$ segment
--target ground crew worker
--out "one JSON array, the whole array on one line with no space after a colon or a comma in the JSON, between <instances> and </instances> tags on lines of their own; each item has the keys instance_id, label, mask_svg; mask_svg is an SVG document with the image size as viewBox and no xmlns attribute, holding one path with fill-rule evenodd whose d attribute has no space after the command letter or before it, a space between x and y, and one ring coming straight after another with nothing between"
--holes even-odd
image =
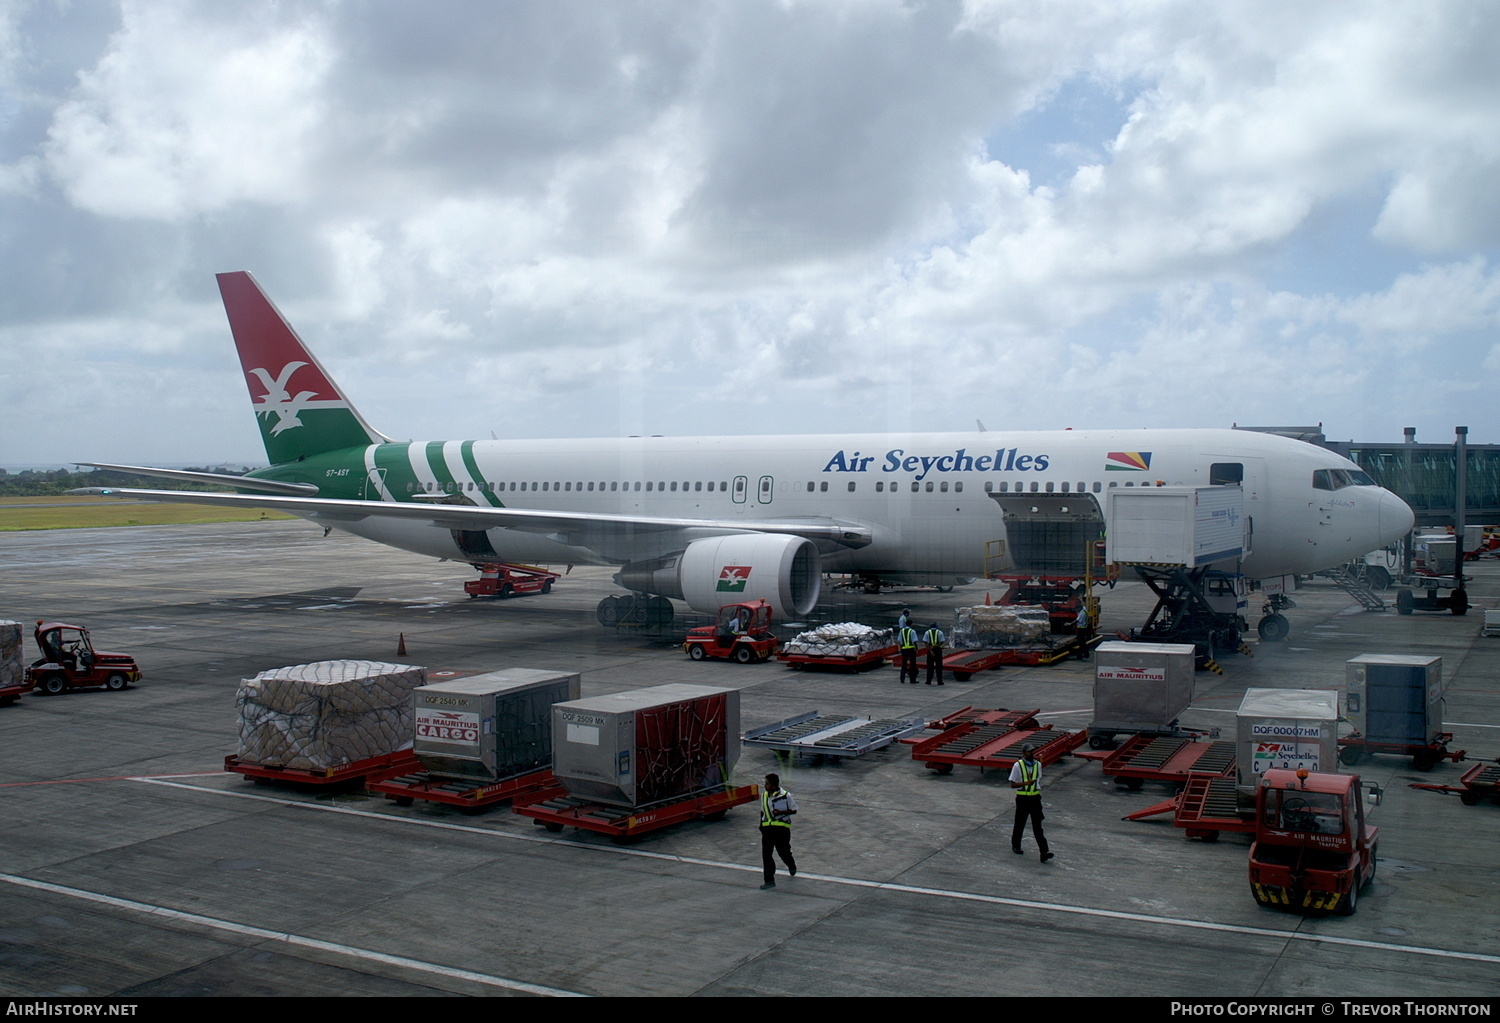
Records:
<instances>
[{"instance_id":1,"label":"ground crew worker","mask_svg":"<svg viewBox=\"0 0 1500 1023\"><path fill-rule=\"evenodd\" d=\"M1075 621L1075 628L1078 659L1087 659L1089 655L1088 641L1092 638L1092 619L1087 601L1086 599L1080 605Z\"/></svg>"},{"instance_id":2,"label":"ground crew worker","mask_svg":"<svg viewBox=\"0 0 1500 1023\"><path fill-rule=\"evenodd\" d=\"M761 890L775 888L773 851L779 856L791 876L796 876L797 870L791 847L791 832L790 817L797 813L797 805L792 795L780 787L779 775L772 773L765 776L761 799L761 819L759 828L761 837L764 880Z\"/></svg>"},{"instance_id":3,"label":"ground crew worker","mask_svg":"<svg viewBox=\"0 0 1500 1023\"><path fill-rule=\"evenodd\" d=\"M916 630L908 624L901 627L898 632L898 642L900 658L900 679L902 684L906 683L908 672L912 684L918 684L917 648L918 638Z\"/></svg>"},{"instance_id":4,"label":"ground crew worker","mask_svg":"<svg viewBox=\"0 0 1500 1023\"><path fill-rule=\"evenodd\" d=\"M1036 758L1034 750L1028 747L1024 749L1021 759L1017 760L1012 769L1009 778L1012 788L1016 790L1016 807L1012 838L1012 852L1022 854L1021 843L1027 820L1030 819L1033 835L1039 848L1041 862L1045 863L1055 856L1050 850L1042 828L1042 822L1044 817L1040 793L1041 763Z\"/></svg>"},{"instance_id":5,"label":"ground crew worker","mask_svg":"<svg viewBox=\"0 0 1500 1023\"><path fill-rule=\"evenodd\" d=\"M936 685L944 685L943 676L942 659L945 636L939 629L936 623L930 623L924 635L924 640L928 645L926 666L927 670L926 684L932 685L936 674Z\"/></svg>"},{"instance_id":6,"label":"ground crew worker","mask_svg":"<svg viewBox=\"0 0 1500 1023\"><path fill-rule=\"evenodd\" d=\"M907 627L911 624L911 617L909 609L904 609L898 617L897 628L899 629Z\"/></svg>"}]
</instances>

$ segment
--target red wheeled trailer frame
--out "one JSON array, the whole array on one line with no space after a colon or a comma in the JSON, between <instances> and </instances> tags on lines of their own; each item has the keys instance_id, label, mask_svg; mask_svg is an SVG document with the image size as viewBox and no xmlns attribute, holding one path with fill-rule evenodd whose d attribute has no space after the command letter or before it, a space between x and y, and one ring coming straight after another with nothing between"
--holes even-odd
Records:
<instances>
[{"instance_id":1,"label":"red wheeled trailer frame","mask_svg":"<svg viewBox=\"0 0 1500 1023\"><path fill-rule=\"evenodd\" d=\"M13 686L0 687L0 706L5 706L15 702L21 696L31 691L34 687L29 682Z\"/></svg>"},{"instance_id":2,"label":"red wheeled trailer frame","mask_svg":"<svg viewBox=\"0 0 1500 1023\"><path fill-rule=\"evenodd\" d=\"M465 592L471 597L494 597L503 599L513 595L540 594L549 593L554 582L562 575L532 566L498 563L473 564L482 573L479 579L464 582Z\"/></svg>"},{"instance_id":3,"label":"red wheeled trailer frame","mask_svg":"<svg viewBox=\"0 0 1500 1023\"><path fill-rule=\"evenodd\" d=\"M1044 766L1052 763L1084 744L1087 739L1087 731L1067 732L1055 729L1050 725L1022 729L1009 720L992 723L968 723L956 725L936 736L919 741L912 746L912 758L940 774L950 774L955 766L975 766L982 771L986 768L1009 770L1028 748Z\"/></svg>"},{"instance_id":4,"label":"red wheeled trailer frame","mask_svg":"<svg viewBox=\"0 0 1500 1023\"><path fill-rule=\"evenodd\" d=\"M1132 821L1172 813L1174 826L1186 830L1186 838L1216 841L1221 832L1254 832L1256 828L1253 807L1239 808L1236 777L1194 773L1189 776L1182 790L1170 799L1125 816L1124 820Z\"/></svg>"},{"instance_id":5,"label":"red wheeled trailer frame","mask_svg":"<svg viewBox=\"0 0 1500 1023\"><path fill-rule=\"evenodd\" d=\"M1006 724L1013 728L1038 728L1034 718L1040 709L1025 711L1012 711L1004 708L988 709L975 708L971 706L963 708L928 724L929 729L943 731L962 724L991 725ZM924 740L902 740L911 745Z\"/></svg>"},{"instance_id":6,"label":"red wheeled trailer frame","mask_svg":"<svg viewBox=\"0 0 1500 1023\"><path fill-rule=\"evenodd\" d=\"M1449 751L1446 745L1454 739L1452 733L1441 733L1431 742L1424 744L1384 743L1368 742L1360 733L1356 732L1338 739L1340 763L1347 766L1355 766L1366 756L1372 754L1391 754L1401 756L1410 756L1413 769L1423 772L1430 771L1439 761L1448 760L1457 763L1465 758L1466 750Z\"/></svg>"},{"instance_id":7,"label":"red wheeled trailer frame","mask_svg":"<svg viewBox=\"0 0 1500 1023\"><path fill-rule=\"evenodd\" d=\"M1116 785L1131 791L1138 791L1146 780L1182 784L1193 774L1232 778L1235 774L1237 757L1233 740L1198 741L1189 736L1137 734L1103 756L1101 766L1104 775L1115 778Z\"/></svg>"},{"instance_id":8,"label":"red wheeled trailer frame","mask_svg":"<svg viewBox=\"0 0 1500 1023\"><path fill-rule=\"evenodd\" d=\"M1459 795L1461 802L1466 805L1475 805L1486 800L1500 804L1500 762L1480 762L1461 775L1459 786L1438 785L1427 783L1410 783L1411 788Z\"/></svg>"},{"instance_id":9,"label":"red wheeled trailer frame","mask_svg":"<svg viewBox=\"0 0 1500 1023\"><path fill-rule=\"evenodd\" d=\"M412 750L408 749L320 770L293 769L275 765L257 764L242 760L236 755L226 756L223 770L247 776L258 783L275 782L309 785L328 786L355 781L363 781L371 774L398 771L402 772L420 769L420 764Z\"/></svg>"},{"instance_id":10,"label":"red wheeled trailer frame","mask_svg":"<svg viewBox=\"0 0 1500 1023\"><path fill-rule=\"evenodd\" d=\"M982 671L1001 668L1008 665L1031 666L1052 664L1075 655L1078 648L1077 638L1069 638L1057 646L1041 649L1013 648L991 648L976 650L956 651L945 656L943 660L943 669L952 673L957 681L967 681L972 675Z\"/></svg>"},{"instance_id":11,"label":"red wheeled trailer frame","mask_svg":"<svg viewBox=\"0 0 1500 1023\"><path fill-rule=\"evenodd\" d=\"M543 769L495 782L477 785L471 780L440 777L421 770L413 772L405 769L382 773L365 781L366 791L385 796L400 806L411 806L417 799L458 807L463 813L473 813L490 806L532 793L556 788L557 784L550 769Z\"/></svg>"},{"instance_id":12,"label":"red wheeled trailer frame","mask_svg":"<svg viewBox=\"0 0 1500 1023\"><path fill-rule=\"evenodd\" d=\"M809 668L822 670L856 672L861 671L879 664L886 659L898 656L898 647L890 646L854 655L821 655L797 653L778 652L775 657L794 670Z\"/></svg>"},{"instance_id":13,"label":"red wheeled trailer frame","mask_svg":"<svg viewBox=\"0 0 1500 1023\"><path fill-rule=\"evenodd\" d=\"M607 835L618 843L628 843L647 833L691 820L720 821L732 807L754 801L759 795L759 786L749 785L711 790L680 799L634 808L614 806L572 796L560 786L516 797L513 807L515 813L532 818L535 824L555 833L571 826Z\"/></svg>"}]
</instances>

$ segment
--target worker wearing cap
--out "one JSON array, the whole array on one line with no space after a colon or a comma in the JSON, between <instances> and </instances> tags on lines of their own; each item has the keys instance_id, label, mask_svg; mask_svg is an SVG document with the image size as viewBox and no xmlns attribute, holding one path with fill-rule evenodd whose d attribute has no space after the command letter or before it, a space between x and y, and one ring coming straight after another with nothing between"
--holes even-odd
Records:
<instances>
[{"instance_id":1,"label":"worker wearing cap","mask_svg":"<svg viewBox=\"0 0 1500 1023\"><path fill-rule=\"evenodd\" d=\"M936 675L936 684L940 686L944 684L943 677L942 659L945 637L935 622L930 623L924 635L924 640L927 645L927 659L926 663L927 671L926 684L932 685Z\"/></svg>"},{"instance_id":2,"label":"worker wearing cap","mask_svg":"<svg viewBox=\"0 0 1500 1023\"><path fill-rule=\"evenodd\" d=\"M1092 636L1093 622L1087 600L1081 602L1075 621L1075 628L1077 648L1077 658L1082 659L1087 659L1089 655L1089 641Z\"/></svg>"},{"instance_id":3,"label":"worker wearing cap","mask_svg":"<svg viewBox=\"0 0 1500 1023\"><path fill-rule=\"evenodd\" d=\"M1021 758L1013 765L1009 778L1012 788L1016 790L1016 804L1015 819L1012 834L1012 852L1022 854L1021 843L1027 821L1030 820L1033 834L1039 848L1041 862L1045 863L1055 856L1050 850L1041 825L1044 817L1040 793L1042 766L1033 748L1025 747Z\"/></svg>"},{"instance_id":4,"label":"worker wearing cap","mask_svg":"<svg viewBox=\"0 0 1500 1023\"><path fill-rule=\"evenodd\" d=\"M797 871L790 844L791 838L790 816L797 814L797 805L792 795L781 787L778 774L772 773L765 776L761 799L761 818L759 827L761 838L764 880L762 890L775 888L773 851L779 856L791 876L795 876Z\"/></svg>"},{"instance_id":5,"label":"worker wearing cap","mask_svg":"<svg viewBox=\"0 0 1500 1023\"><path fill-rule=\"evenodd\" d=\"M917 648L918 644L918 633L908 624L903 624L898 631L898 643L900 658L900 680L902 684L906 683L909 671L911 684L918 684Z\"/></svg>"}]
</instances>

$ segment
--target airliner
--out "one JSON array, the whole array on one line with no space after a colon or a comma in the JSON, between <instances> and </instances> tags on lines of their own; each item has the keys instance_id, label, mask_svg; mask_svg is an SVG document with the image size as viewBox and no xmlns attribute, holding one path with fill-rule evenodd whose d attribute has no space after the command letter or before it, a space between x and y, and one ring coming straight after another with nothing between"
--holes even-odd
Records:
<instances>
[{"instance_id":1,"label":"airliner","mask_svg":"<svg viewBox=\"0 0 1500 1023\"><path fill-rule=\"evenodd\" d=\"M139 475L232 486L236 493L107 488L89 491L130 498L278 509L391 546L436 558L485 563L619 566L615 581L637 597L605 598L598 615L607 624L638 598L669 607L673 598L707 614L732 601L765 599L781 617L806 615L819 600L824 574L845 574L871 581L951 586L984 574L986 544L1004 540L1006 504L1048 500L1099 508L1111 487L1239 484L1254 537L1240 571L1253 581L1308 574L1346 562L1406 535L1414 521L1412 509L1346 459L1299 440L1242 430L1190 429L674 437L396 442L369 426L248 271L216 277L270 465L243 476L85 463Z\"/></svg>"}]
</instances>

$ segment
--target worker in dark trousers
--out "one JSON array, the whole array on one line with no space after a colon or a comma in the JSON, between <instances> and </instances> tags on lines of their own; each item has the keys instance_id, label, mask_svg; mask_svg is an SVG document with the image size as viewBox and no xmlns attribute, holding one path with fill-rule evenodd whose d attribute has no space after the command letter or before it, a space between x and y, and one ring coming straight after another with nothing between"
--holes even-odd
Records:
<instances>
[{"instance_id":1,"label":"worker in dark trousers","mask_svg":"<svg viewBox=\"0 0 1500 1023\"><path fill-rule=\"evenodd\" d=\"M926 675L926 684L932 685L936 675L936 684L940 686L944 684L942 662L945 637L936 623L930 623L924 635L924 640L927 644Z\"/></svg>"},{"instance_id":2,"label":"worker in dark trousers","mask_svg":"<svg viewBox=\"0 0 1500 1023\"><path fill-rule=\"evenodd\" d=\"M900 658L900 680L902 684L906 683L909 671L911 684L919 684L917 657L918 636L916 630L908 624L901 627L898 631L898 643Z\"/></svg>"},{"instance_id":3,"label":"worker in dark trousers","mask_svg":"<svg viewBox=\"0 0 1500 1023\"><path fill-rule=\"evenodd\" d=\"M765 776L761 799L761 810L760 831L763 862L764 882L761 886L762 890L775 888L773 851L779 856L791 876L796 876L797 870L791 847L791 833L790 816L797 814L797 805L792 795L781 787L778 774L771 773Z\"/></svg>"},{"instance_id":4,"label":"worker in dark trousers","mask_svg":"<svg viewBox=\"0 0 1500 1023\"><path fill-rule=\"evenodd\" d=\"M1042 822L1044 817L1040 793L1041 763L1036 758L1034 749L1024 748L1022 756L1013 766L1009 778L1011 786L1016 792L1016 807L1012 838L1012 852L1022 854L1021 843L1027 821L1030 820L1033 834L1039 848L1041 862L1045 863L1055 856L1050 850L1042 828Z\"/></svg>"},{"instance_id":5,"label":"worker in dark trousers","mask_svg":"<svg viewBox=\"0 0 1500 1023\"><path fill-rule=\"evenodd\" d=\"M1093 635L1093 621L1086 598L1080 605L1075 621L1076 645L1077 643L1076 655L1078 659L1088 659L1090 654L1089 643Z\"/></svg>"}]
</instances>

